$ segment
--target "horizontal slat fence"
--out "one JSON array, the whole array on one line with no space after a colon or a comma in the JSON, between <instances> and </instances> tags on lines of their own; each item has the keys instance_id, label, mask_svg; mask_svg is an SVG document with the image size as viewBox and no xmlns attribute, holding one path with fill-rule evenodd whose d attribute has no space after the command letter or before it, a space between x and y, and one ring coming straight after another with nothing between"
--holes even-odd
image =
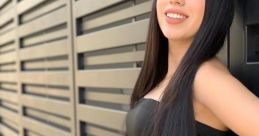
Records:
<instances>
[{"instance_id":1,"label":"horizontal slat fence","mask_svg":"<svg viewBox=\"0 0 259 136\"><path fill-rule=\"evenodd\" d=\"M86 0L80 0L76 1L73 1L73 20L75 20L74 27L74 39L75 59L76 65L75 73L76 108L77 131L80 135L113 136L117 136L122 135L125 130L125 122L126 112L129 108L130 96L144 58L145 41L147 34L147 28L152 1L148 0L130 0L126 1L122 0Z\"/></svg>"},{"instance_id":2,"label":"horizontal slat fence","mask_svg":"<svg viewBox=\"0 0 259 136\"><path fill-rule=\"evenodd\" d=\"M19 48L18 55L20 67L19 68L19 83L21 91L20 102L22 106L22 115L21 122L24 135L62 136L69 136L75 134L75 116L73 76L73 64L72 35L71 1L67 0L24 0L17 3L17 16L18 20L17 35L19 43Z\"/></svg>"}]
</instances>

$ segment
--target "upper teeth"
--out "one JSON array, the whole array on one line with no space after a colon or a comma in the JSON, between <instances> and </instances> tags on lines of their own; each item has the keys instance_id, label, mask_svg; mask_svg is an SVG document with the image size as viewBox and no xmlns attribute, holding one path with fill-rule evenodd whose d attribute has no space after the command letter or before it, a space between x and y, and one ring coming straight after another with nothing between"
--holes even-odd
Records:
<instances>
[{"instance_id":1,"label":"upper teeth","mask_svg":"<svg viewBox=\"0 0 259 136\"><path fill-rule=\"evenodd\" d=\"M182 19L187 17L184 16L179 14L173 13L168 13L165 15L171 18L175 18Z\"/></svg>"}]
</instances>

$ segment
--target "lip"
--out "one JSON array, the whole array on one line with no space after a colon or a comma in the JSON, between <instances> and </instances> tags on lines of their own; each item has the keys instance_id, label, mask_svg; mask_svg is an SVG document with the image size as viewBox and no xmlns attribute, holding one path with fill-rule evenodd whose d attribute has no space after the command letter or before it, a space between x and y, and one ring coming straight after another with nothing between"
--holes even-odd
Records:
<instances>
[{"instance_id":1,"label":"lip","mask_svg":"<svg viewBox=\"0 0 259 136\"><path fill-rule=\"evenodd\" d=\"M177 9L175 9L169 8L171 9L166 9L164 12L164 14L166 18L166 22L170 24L176 24L183 23L189 16L182 11ZM181 15L185 17L186 18L178 19L180 18L177 19L168 17L168 16L165 15L168 13L173 13Z\"/></svg>"}]
</instances>

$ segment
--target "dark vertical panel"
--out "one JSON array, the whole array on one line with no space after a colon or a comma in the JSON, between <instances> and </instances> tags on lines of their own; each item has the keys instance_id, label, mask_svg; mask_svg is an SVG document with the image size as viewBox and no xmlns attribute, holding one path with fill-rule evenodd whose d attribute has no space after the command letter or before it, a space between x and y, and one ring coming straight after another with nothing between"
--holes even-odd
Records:
<instances>
[{"instance_id":1,"label":"dark vertical panel","mask_svg":"<svg viewBox=\"0 0 259 136\"><path fill-rule=\"evenodd\" d=\"M259 1L257 0L248 0L250 1L245 1L245 14L244 12L245 18L245 33L245 41L244 45L245 49L245 62L246 60L244 67L244 77L246 81L246 83L250 90L252 90L258 97L259 95L259 83L258 85L259 79Z\"/></svg>"},{"instance_id":2,"label":"dark vertical panel","mask_svg":"<svg viewBox=\"0 0 259 136\"><path fill-rule=\"evenodd\" d=\"M236 4L236 13L233 24L231 28L230 37L230 68L232 73L239 79L253 92L259 97L259 88L258 84L259 78L259 72L258 43L259 33L258 29L259 23L258 9L259 4L257 0L251 0L247 1L237 0L235 4Z\"/></svg>"}]
</instances>

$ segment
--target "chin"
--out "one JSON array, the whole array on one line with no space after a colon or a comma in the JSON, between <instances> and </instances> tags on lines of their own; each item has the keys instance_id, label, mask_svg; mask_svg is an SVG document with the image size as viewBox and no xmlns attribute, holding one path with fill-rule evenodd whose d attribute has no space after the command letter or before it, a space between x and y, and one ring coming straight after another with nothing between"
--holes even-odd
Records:
<instances>
[{"instance_id":1,"label":"chin","mask_svg":"<svg viewBox=\"0 0 259 136\"><path fill-rule=\"evenodd\" d=\"M193 36L188 33L186 33L183 31L174 32L170 31L164 31L163 34L168 40L180 40L192 38L192 37Z\"/></svg>"},{"instance_id":2,"label":"chin","mask_svg":"<svg viewBox=\"0 0 259 136\"><path fill-rule=\"evenodd\" d=\"M181 35L177 34L164 34L165 37L170 40L176 40L183 39L185 38Z\"/></svg>"},{"instance_id":3,"label":"chin","mask_svg":"<svg viewBox=\"0 0 259 136\"><path fill-rule=\"evenodd\" d=\"M185 37L184 34L184 32L182 31L177 31L177 32L173 30L169 30L171 31L162 31L164 35L167 39L181 39Z\"/></svg>"}]
</instances>

